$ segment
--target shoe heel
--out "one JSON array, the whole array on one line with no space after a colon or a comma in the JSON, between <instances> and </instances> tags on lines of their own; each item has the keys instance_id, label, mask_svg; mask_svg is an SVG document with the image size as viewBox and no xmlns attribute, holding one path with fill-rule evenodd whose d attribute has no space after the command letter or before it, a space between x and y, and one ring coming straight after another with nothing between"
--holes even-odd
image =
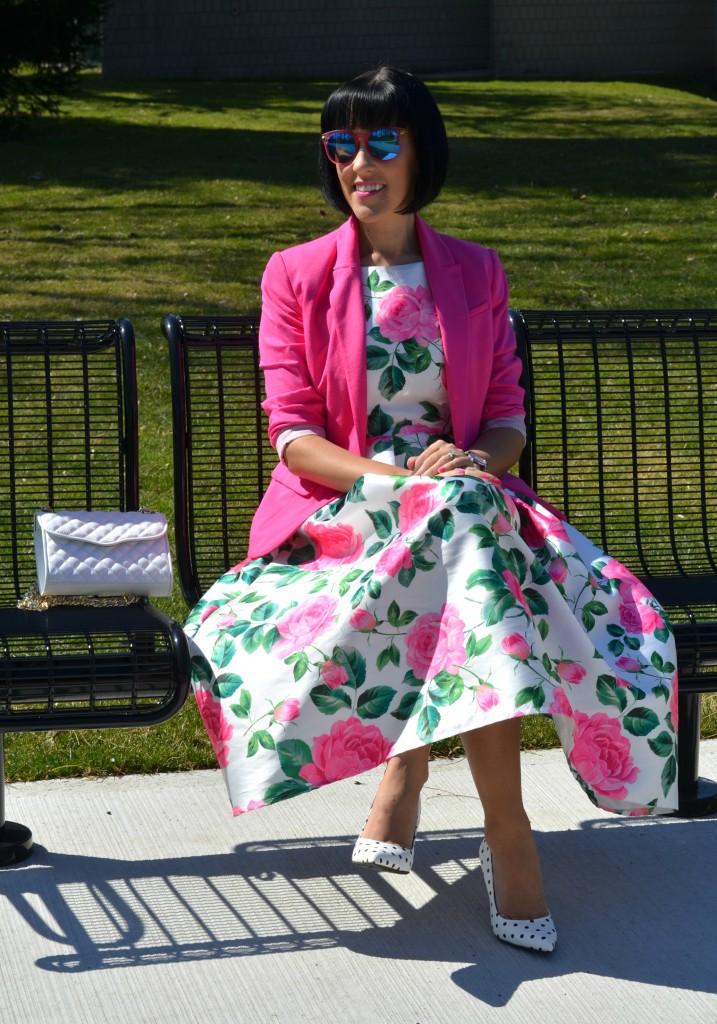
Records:
<instances>
[{"instance_id":1,"label":"shoe heel","mask_svg":"<svg viewBox=\"0 0 717 1024\"><path fill-rule=\"evenodd\" d=\"M397 844L368 839L359 836L354 846L351 859L354 865L369 869L404 874L409 874L413 866L416 834L420 823L421 811L421 804L419 799L416 824L413 841L411 848L403 848Z\"/></svg>"}]
</instances>

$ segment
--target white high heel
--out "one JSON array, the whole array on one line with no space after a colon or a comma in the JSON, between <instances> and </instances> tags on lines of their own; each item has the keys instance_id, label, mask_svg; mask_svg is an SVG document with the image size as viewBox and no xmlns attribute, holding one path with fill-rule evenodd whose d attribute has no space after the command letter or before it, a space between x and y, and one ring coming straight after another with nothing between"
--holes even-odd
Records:
<instances>
[{"instance_id":1,"label":"white high heel","mask_svg":"<svg viewBox=\"0 0 717 1024\"><path fill-rule=\"evenodd\" d=\"M421 804L419 799L416 824L412 845L409 849L401 847L397 844L369 839L359 836L354 846L352 856L352 863L365 868L383 871L406 874L410 873L413 868L415 840L420 821L421 811Z\"/></svg>"},{"instance_id":2,"label":"white high heel","mask_svg":"<svg viewBox=\"0 0 717 1024\"><path fill-rule=\"evenodd\" d=\"M479 849L482 871L490 903L490 917L493 933L500 940L520 947L542 952L550 952L555 948L557 941L557 933L551 914L533 919L508 919L499 914L496 906L493 876L492 854L484 838Z\"/></svg>"}]
</instances>

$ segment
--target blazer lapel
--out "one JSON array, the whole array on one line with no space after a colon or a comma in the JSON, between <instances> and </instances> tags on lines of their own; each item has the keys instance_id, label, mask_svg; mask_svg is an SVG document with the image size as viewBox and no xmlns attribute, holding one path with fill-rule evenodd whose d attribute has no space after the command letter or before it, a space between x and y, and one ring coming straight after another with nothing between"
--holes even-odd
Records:
<instances>
[{"instance_id":1,"label":"blazer lapel","mask_svg":"<svg viewBox=\"0 0 717 1024\"><path fill-rule=\"evenodd\" d=\"M351 218L337 231L337 248L330 299L331 318L330 333L330 366L336 377L336 388L345 398L340 408L351 411L351 417L344 417L355 425L358 454L364 454L367 424L366 339L366 325L356 222Z\"/></svg>"}]
</instances>

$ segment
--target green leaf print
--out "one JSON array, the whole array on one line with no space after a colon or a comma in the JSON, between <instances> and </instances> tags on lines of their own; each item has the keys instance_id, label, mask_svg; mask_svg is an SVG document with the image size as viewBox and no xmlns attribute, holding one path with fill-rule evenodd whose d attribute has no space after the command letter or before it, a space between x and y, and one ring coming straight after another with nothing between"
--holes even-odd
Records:
<instances>
[{"instance_id":1,"label":"green leaf print","mask_svg":"<svg viewBox=\"0 0 717 1024\"><path fill-rule=\"evenodd\" d=\"M390 433L393 425L393 418L388 414L377 404L368 415L367 429L369 437L376 437Z\"/></svg>"},{"instance_id":2,"label":"green leaf print","mask_svg":"<svg viewBox=\"0 0 717 1024\"><path fill-rule=\"evenodd\" d=\"M612 639L608 644L608 649L615 657L620 656L623 652L625 648L624 644L621 640L617 639Z\"/></svg>"},{"instance_id":3,"label":"green leaf print","mask_svg":"<svg viewBox=\"0 0 717 1024\"><path fill-rule=\"evenodd\" d=\"M219 697L226 698L233 696L236 691L245 684L241 676L235 673L228 672L217 675L217 676L212 688L214 694Z\"/></svg>"},{"instance_id":4,"label":"green leaf print","mask_svg":"<svg viewBox=\"0 0 717 1024\"><path fill-rule=\"evenodd\" d=\"M379 510L375 512L366 509L366 513L370 519L379 538L386 539L392 535L393 527L389 513L384 510Z\"/></svg>"},{"instance_id":5,"label":"green leaf print","mask_svg":"<svg viewBox=\"0 0 717 1024\"><path fill-rule=\"evenodd\" d=\"M466 581L466 589L470 589L479 586L491 592L497 592L505 589L505 581L492 571L480 569L473 572L469 575Z\"/></svg>"},{"instance_id":6,"label":"green leaf print","mask_svg":"<svg viewBox=\"0 0 717 1024\"><path fill-rule=\"evenodd\" d=\"M347 680L343 685L356 689L360 687L365 683L367 670L366 665L366 660L362 654L353 648L343 648L336 646L332 651L331 659L334 663L343 667L347 674Z\"/></svg>"},{"instance_id":7,"label":"green leaf print","mask_svg":"<svg viewBox=\"0 0 717 1024\"><path fill-rule=\"evenodd\" d=\"M288 779L281 782L272 784L266 791L263 798L264 802L268 805L293 797L299 794L307 792L312 788L310 784L300 779Z\"/></svg>"},{"instance_id":8,"label":"green leaf print","mask_svg":"<svg viewBox=\"0 0 717 1024\"><path fill-rule=\"evenodd\" d=\"M543 595L533 588L526 588L523 592L525 598L531 611L534 616L541 615L547 615L549 610L549 606Z\"/></svg>"},{"instance_id":9,"label":"green leaf print","mask_svg":"<svg viewBox=\"0 0 717 1024\"><path fill-rule=\"evenodd\" d=\"M440 422L442 418L437 407L429 401L421 401L420 404L423 410L421 418L425 423L433 423Z\"/></svg>"},{"instance_id":10,"label":"green leaf print","mask_svg":"<svg viewBox=\"0 0 717 1024\"><path fill-rule=\"evenodd\" d=\"M393 627L397 628L399 624L401 613L398 605L394 599L389 606L387 612L387 617L388 621Z\"/></svg>"},{"instance_id":11,"label":"green leaf print","mask_svg":"<svg viewBox=\"0 0 717 1024\"><path fill-rule=\"evenodd\" d=\"M448 503L452 502L462 493L464 485L462 481L455 479L447 479L442 483L440 494L444 502Z\"/></svg>"},{"instance_id":12,"label":"green leaf print","mask_svg":"<svg viewBox=\"0 0 717 1024\"><path fill-rule=\"evenodd\" d=\"M368 346L366 350L367 370L377 370L382 369L389 363L389 352L385 349L374 346Z\"/></svg>"},{"instance_id":13,"label":"green leaf print","mask_svg":"<svg viewBox=\"0 0 717 1024\"><path fill-rule=\"evenodd\" d=\"M668 758L664 767L661 777L662 786L664 795L666 796L677 778L677 761L674 755Z\"/></svg>"},{"instance_id":14,"label":"green leaf print","mask_svg":"<svg viewBox=\"0 0 717 1024\"><path fill-rule=\"evenodd\" d=\"M270 601L266 601L255 608L252 612L250 618L256 622L264 621L275 616L279 608L278 604Z\"/></svg>"},{"instance_id":15,"label":"green leaf print","mask_svg":"<svg viewBox=\"0 0 717 1024\"><path fill-rule=\"evenodd\" d=\"M368 275L367 278L368 287L372 293L377 291L379 285L381 280L380 276L376 270L371 270Z\"/></svg>"},{"instance_id":16,"label":"green leaf print","mask_svg":"<svg viewBox=\"0 0 717 1024\"><path fill-rule=\"evenodd\" d=\"M305 652L301 651L288 656L283 662L288 665L293 665L293 672L294 680L299 681L305 675L309 668L309 659Z\"/></svg>"},{"instance_id":17,"label":"green leaf print","mask_svg":"<svg viewBox=\"0 0 717 1024\"><path fill-rule=\"evenodd\" d=\"M413 580L416 574L416 568L413 566L409 567L402 567L397 575L397 579L400 585L406 588L410 587Z\"/></svg>"},{"instance_id":18,"label":"green leaf print","mask_svg":"<svg viewBox=\"0 0 717 1024\"><path fill-rule=\"evenodd\" d=\"M414 674L412 670L409 669L405 674L402 681L403 685L407 685L417 687L423 687L425 680L417 678Z\"/></svg>"},{"instance_id":19,"label":"green leaf print","mask_svg":"<svg viewBox=\"0 0 717 1024\"><path fill-rule=\"evenodd\" d=\"M400 663L400 652L397 646L392 642L389 646L383 649L379 654L376 661L377 668L380 672L390 663L397 667Z\"/></svg>"},{"instance_id":20,"label":"green leaf print","mask_svg":"<svg viewBox=\"0 0 717 1024\"><path fill-rule=\"evenodd\" d=\"M627 705L627 698L624 687L619 686L615 677L605 674L598 677L596 692L598 699L603 705L610 706L616 706L623 712Z\"/></svg>"},{"instance_id":21,"label":"green leaf print","mask_svg":"<svg viewBox=\"0 0 717 1024\"><path fill-rule=\"evenodd\" d=\"M492 637L488 635L483 637L479 640L477 640L474 633L470 631L466 644L466 654L467 658L477 657L486 653L490 648L492 644Z\"/></svg>"},{"instance_id":22,"label":"green leaf print","mask_svg":"<svg viewBox=\"0 0 717 1024\"><path fill-rule=\"evenodd\" d=\"M241 646L248 653L254 653L263 645L265 637L265 626L262 624L248 629L241 638Z\"/></svg>"},{"instance_id":23,"label":"green leaf print","mask_svg":"<svg viewBox=\"0 0 717 1024\"><path fill-rule=\"evenodd\" d=\"M661 696L665 701L669 701L670 697L670 689L664 684L661 683L654 687L652 692L656 696Z\"/></svg>"},{"instance_id":24,"label":"green leaf print","mask_svg":"<svg viewBox=\"0 0 717 1024\"><path fill-rule=\"evenodd\" d=\"M447 509L443 509L429 517L427 525L430 533L434 536L445 541L449 541L453 536L455 527L453 513Z\"/></svg>"},{"instance_id":25,"label":"green leaf print","mask_svg":"<svg viewBox=\"0 0 717 1024\"><path fill-rule=\"evenodd\" d=\"M408 373L417 374L423 372L430 367L432 360L430 350L426 347L420 345L413 339L404 340L402 347L396 349L396 361L401 368Z\"/></svg>"},{"instance_id":26,"label":"green leaf print","mask_svg":"<svg viewBox=\"0 0 717 1024\"><path fill-rule=\"evenodd\" d=\"M214 674L204 655L198 655L191 658L191 677L193 682L197 684L208 682L211 680Z\"/></svg>"},{"instance_id":27,"label":"green leaf print","mask_svg":"<svg viewBox=\"0 0 717 1024\"><path fill-rule=\"evenodd\" d=\"M589 632L595 627L595 616L600 616L607 613L607 608L603 603L597 600L590 600L585 604L581 610L581 616L584 628Z\"/></svg>"},{"instance_id":28,"label":"green leaf print","mask_svg":"<svg viewBox=\"0 0 717 1024\"><path fill-rule=\"evenodd\" d=\"M485 625L489 627L495 625L503 620L509 611L518 608L521 614L525 614L524 609L520 606L511 593L504 589L502 593L494 594L483 603L482 611L483 621Z\"/></svg>"},{"instance_id":29,"label":"green leaf print","mask_svg":"<svg viewBox=\"0 0 717 1024\"><path fill-rule=\"evenodd\" d=\"M476 524L469 529L469 532L475 535L479 539L478 549L496 546L499 541L491 528L484 524Z\"/></svg>"},{"instance_id":30,"label":"green leaf print","mask_svg":"<svg viewBox=\"0 0 717 1024\"><path fill-rule=\"evenodd\" d=\"M239 703L230 706L230 710L239 718L249 718L251 710L252 700L250 692L246 689L242 689L239 694Z\"/></svg>"},{"instance_id":31,"label":"green leaf print","mask_svg":"<svg viewBox=\"0 0 717 1024\"><path fill-rule=\"evenodd\" d=\"M662 643L666 643L669 639L671 631L669 628L659 628L659 627L654 630L654 636L658 641Z\"/></svg>"},{"instance_id":32,"label":"green leaf print","mask_svg":"<svg viewBox=\"0 0 717 1024\"><path fill-rule=\"evenodd\" d=\"M370 330L367 334L374 340L380 342L386 345L391 345L393 344L390 339L385 337L381 332L380 327L376 326Z\"/></svg>"},{"instance_id":33,"label":"green leaf print","mask_svg":"<svg viewBox=\"0 0 717 1024\"><path fill-rule=\"evenodd\" d=\"M379 578L372 577L367 584L367 593L372 599L377 600L380 598L382 590L382 584Z\"/></svg>"},{"instance_id":34,"label":"green leaf print","mask_svg":"<svg viewBox=\"0 0 717 1024\"><path fill-rule=\"evenodd\" d=\"M312 701L316 707L322 714L329 715L333 715L347 708L350 708L352 703L350 695L341 687L331 688L325 684L319 684L310 690L310 696Z\"/></svg>"},{"instance_id":35,"label":"green leaf print","mask_svg":"<svg viewBox=\"0 0 717 1024\"><path fill-rule=\"evenodd\" d=\"M404 694L401 699L398 708L391 712L391 716L399 720L405 721L417 714L420 709L423 697L421 692L413 691Z\"/></svg>"},{"instance_id":36,"label":"green leaf print","mask_svg":"<svg viewBox=\"0 0 717 1024\"><path fill-rule=\"evenodd\" d=\"M433 679L429 687L429 695L433 702L440 706L452 705L462 696L464 689L464 683L461 677L442 671Z\"/></svg>"},{"instance_id":37,"label":"green leaf print","mask_svg":"<svg viewBox=\"0 0 717 1024\"><path fill-rule=\"evenodd\" d=\"M535 685L537 686L524 688L517 693L515 700L515 704L516 708L528 704L533 704L537 710L543 706L545 699L545 693L540 685Z\"/></svg>"},{"instance_id":38,"label":"green leaf print","mask_svg":"<svg viewBox=\"0 0 717 1024\"><path fill-rule=\"evenodd\" d=\"M365 690L358 699L356 711L359 717L363 719L377 719L386 714L391 703L396 695L396 690L386 686L376 686Z\"/></svg>"},{"instance_id":39,"label":"green leaf print","mask_svg":"<svg viewBox=\"0 0 717 1024\"><path fill-rule=\"evenodd\" d=\"M281 741L276 744L276 750L279 757L280 765L284 774L292 778L298 779L300 769L306 764L311 763L311 751L309 746L302 740L295 739L291 740Z\"/></svg>"},{"instance_id":40,"label":"green leaf print","mask_svg":"<svg viewBox=\"0 0 717 1024\"><path fill-rule=\"evenodd\" d=\"M258 751L259 747L259 742L257 737L255 733L250 736L249 741L247 745L247 752L246 756L249 758L253 757Z\"/></svg>"},{"instance_id":41,"label":"green leaf print","mask_svg":"<svg viewBox=\"0 0 717 1024\"><path fill-rule=\"evenodd\" d=\"M547 619L540 619L537 626L539 634L542 640L546 639L549 633L549 624Z\"/></svg>"},{"instance_id":42,"label":"green leaf print","mask_svg":"<svg viewBox=\"0 0 717 1024\"><path fill-rule=\"evenodd\" d=\"M463 513L473 515L483 515L491 509L493 504L492 499L488 498L482 488L478 490L467 491L461 495L456 505L457 509Z\"/></svg>"},{"instance_id":43,"label":"green leaf print","mask_svg":"<svg viewBox=\"0 0 717 1024\"><path fill-rule=\"evenodd\" d=\"M389 402L396 394L402 390L405 385L405 376L398 366L394 365L385 369L381 375L379 382L379 391Z\"/></svg>"},{"instance_id":44,"label":"green leaf print","mask_svg":"<svg viewBox=\"0 0 717 1024\"><path fill-rule=\"evenodd\" d=\"M440 723L441 719L441 715L437 708L430 705L421 710L418 720L417 729L417 736L424 742L430 742L436 729Z\"/></svg>"},{"instance_id":45,"label":"green leaf print","mask_svg":"<svg viewBox=\"0 0 717 1024\"><path fill-rule=\"evenodd\" d=\"M215 643L211 653L211 662L219 669L225 668L232 660L236 653L236 645L232 637L225 633L221 633Z\"/></svg>"},{"instance_id":46,"label":"green leaf print","mask_svg":"<svg viewBox=\"0 0 717 1024\"><path fill-rule=\"evenodd\" d=\"M625 631L623 628L615 624L608 624L606 628L608 633L612 636L619 638L625 635Z\"/></svg>"},{"instance_id":47,"label":"green leaf print","mask_svg":"<svg viewBox=\"0 0 717 1024\"><path fill-rule=\"evenodd\" d=\"M668 732L662 731L656 738L648 739L648 744L651 750L659 757L668 757L673 753L674 743L672 738Z\"/></svg>"},{"instance_id":48,"label":"green leaf print","mask_svg":"<svg viewBox=\"0 0 717 1024\"><path fill-rule=\"evenodd\" d=\"M623 719L623 723L627 731L636 736L645 736L659 725L659 719L655 712L647 708L638 707L627 713Z\"/></svg>"},{"instance_id":49,"label":"green leaf print","mask_svg":"<svg viewBox=\"0 0 717 1024\"><path fill-rule=\"evenodd\" d=\"M275 743L271 734L266 730L258 730L254 733L259 743L264 749L273 750L275 749Z\"/></svg>"}]
</instances>

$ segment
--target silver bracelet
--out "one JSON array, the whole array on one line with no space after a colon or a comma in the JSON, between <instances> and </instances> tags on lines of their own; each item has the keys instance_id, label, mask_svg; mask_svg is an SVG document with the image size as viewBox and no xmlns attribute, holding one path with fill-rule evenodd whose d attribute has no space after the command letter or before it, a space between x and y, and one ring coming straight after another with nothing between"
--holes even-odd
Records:
<instances>
[{"instance_id":1,"label":"silver bracelet","mask_svg":"<svg viewBox=\"0 0 717 1024\"><path fill-rule=\"evenodd\" d=\"M483 472L488 472L488 463L485 457L474 451L468 449L464 454L471 462L475 467Z\"/></svg>"}]
</instances>

